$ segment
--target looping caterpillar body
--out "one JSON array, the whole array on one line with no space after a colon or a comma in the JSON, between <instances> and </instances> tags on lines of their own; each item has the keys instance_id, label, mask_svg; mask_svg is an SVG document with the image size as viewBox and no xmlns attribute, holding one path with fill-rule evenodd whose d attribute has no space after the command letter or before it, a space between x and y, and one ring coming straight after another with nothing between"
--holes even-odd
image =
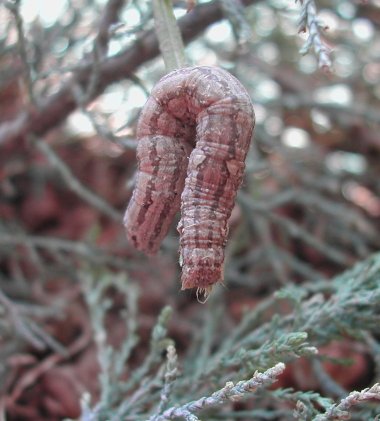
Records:
<instances>
[{"instance_id":1,"label":"looping caterpillar body","mask_svg":"<svg viewBox=\"0 0 380 421\"><path fill-rule=\"evenodd\" d=\"M138 145L137 150L138 170L135 188L124 218L128 238L136 248L148 254L154 254L165 236L176 212L181 208L181 219L177 228L180 234L180 263L182 267L182 289L194 287L207 293L216 282L223 280L224 251L228 234L228 222L245 167L245 160L254 127L254 114L250 97L239 81L228 72L214 67L199 66L176 70L163 77L154 88L140 115L137 130Z\"/></svg>"}]
</instances>

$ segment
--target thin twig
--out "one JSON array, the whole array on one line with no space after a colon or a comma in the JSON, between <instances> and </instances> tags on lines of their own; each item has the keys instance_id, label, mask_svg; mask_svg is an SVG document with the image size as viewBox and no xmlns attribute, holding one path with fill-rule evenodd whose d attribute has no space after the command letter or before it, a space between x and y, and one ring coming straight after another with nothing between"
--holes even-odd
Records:
<instances>
[{"instance_id":1,"label":"thin twig","mask_svg":"<svg viewBox=\"0 0 380 421\"><path fill-rule=\"evenodd\" d=\"M168 72L186 66L186 62L182 37L174 14L171 0L152 0L156 32L159 43L160 50L164 60L167 73Z\"/></svg>"},{"instance_id":2,"label":"thin twig","mask_svg":"<svg viewBox=\"0 0 380 421\"><path fill-rule=\"evenodd\" d=\"M100 23L98 32L95 43L101 55L106 55L108 48L109 41L110 37L110 28L117 22L119 13L126 3L126 0L109 0L104 8L104 9Z\"/></svg>"},{"instance_id":3,"label":"thin twig","mask_svg":"<svg viewBox=\"0 0 380 421\"><path fill-rule=\"evenodd\" d=\"M42 136L52 128L63 122L71 112L79 107L72 91L72 86L78 84L84 87L88 86L89 77L93 63L87 59L82 62L72 78L65 83L59 91L46 99L37 111L33 112L26 110L21 111L13 120L0 125L0 145L10 142L21 141L28 135ZM93 100L96 96L103 92L106 87L111 84L126 78L145 62L156 57L159 53L158 43L154 31L150 30L142 34L133 45L116 56L101 60L100 67L99 82L92 96L89 100ZM193 39L209 25L221 19L222 13L219 2L211 2L197 7L190 13L179 19L178 23L183 35L184 42L188 42ZM243 0L245 6L256 3L261 0Z\"/></svg>"},{"instance_id":4,"label":"thin twig","mask_svg":"<svg viewBox=\"0 0 380 421\"><path fill-rule=\"evenodd\" d=\"M317 9L314 0L298 0L301 4L302 10L299 25L299 32L304 32L309 31L309 35L307 40L300 52L305 54L313 47L318 59L319 67L325 70L329 70L331 67L331 61L328 49L322 40L320 32L320 23L317 17Z\"/></svg>"},{"instance_id":5,"label":"thin twig","mask_svg":"<svg viewBox=\"0 0 380 421\"><path fill-rule=\"evenodd\" d=\"M78 255L95 263L102 264L108 264L120 268L131 268L132 263L127 261L112 254L108 254L106 250L83 242L66 240L60 238L36 236L32 236L13 234L2 233L0 237L0 245L27 246L31 246L37 248L43 248L50 252L61 252L70 253L74 255Z\"/></svg>"},{"instance_id":6,"label":"thin twig","mask_svg":"<svg viewBox=\"0 0 380 421\"><path fill-rule=\"evenodd\" d=\"M164 375L165 380L163 388L162 388L160 401L157 413L161 414L165 409L169 400L171 392L174 386L174 382L178 375L177 358L177 354L174 345L169 345L167 349L167 360L165 376Z\"/></svg>"},{"instance_id":7,"label":"thin twig","mask_svg":"<svg viewBox=\"0 0 380 421\"><path fill-rule=\"evenodd\" d=\"M316 416L312 421L330 421L347 420L349 416L350 411L352 407L361 403L368 400L376 400L380 401L380 384L378 383L369 388L367 388L359 392L357 391L352 392L338 404L333 406L328 410L324 414Z\"/></svg>"},{"instance_id":8,"label":"thin twig","mask_svg":"<svg viewBox=\"0 0 380 421\"><path fill-rule=\"evenodd\" d=\"M248 42L252 35L252 31L250 25L247 20L246 17L243 4L242 4L241 0L220 0L222 6L223 12L230 23L232 27L234 35L237 41L240 46L244 46Z\"/></svg>"},{"instance_id":9,"label":"thin twig","mask_svg":"<svg viewBox=\"0 0 380 421\"><path fill-rule=\"evenodd\" d=\"M87 324L83 322L83 331L80 336L67 347L67 352L64 354L55 353L48 356L38 364L27 371L21 376L19 378L13 390L8 399L7 404L10 405L16 402L22 394L25 389L36 383L37 380L49 370L50 370L62 361L63 361L80 352L88 346L92 338L91 331L87 328Z\"/></svg>"},{"instance_id":10,"label":"thin twig","mask_svg":"<svg viewBox=\"0 0 380 421\"><path fill-rule=\"evenodd\" d=\"M228 382L225 387L215 392L210 396L201 398L178 407L173 407L168 409L161 415L155 415L150 418L149 421L164 421L177 418L183 418L186 420L197 420L195 413L220 405L229 401L235 402L243 399L260 388L269 386L276 381L278 376L284 371L285 367L284 363L279 363L262 373L256 372L250 380L238 382L235 386L232 382Z\"/></svg>"},{"instance_id":11,"label":"thin twig","mask_svg":"<svg viewBox=\"0 0 380 421\"><path fill-rule=\"evenodd\" d=\"M9 320L15 331L27 341L37 349L42 350L46 349L46 345L43 340L32 332L28 327L26 322L22 316L21 316L16 304L14 304L0 289L0 305L4 307L7 311Z\"/></svg>"},{"instance_id":12,"label":"thin twig","mask_svg":"<svg viewBox=\"0 0 380 421\"><path fill-rule=\"evenodd\" d=\"M112 207L103 199L91 191L77 179L71 170L46 142L37 141L36 144L38 150L42 152L48 160L51 165L57 170L69 188L81 198L95 208L115 221L118 222L122 222L122 215Z\"/></svg>"},{"instance_id":13,"label":"thin twig","mask_svg":"<svg viewBox=\"0 0 380 421\"><path fill-rule=\"evenodd\" d=\"M32 69L28 59L27 48L27 40L25 34L23 20L20 11L21 0L14 0L13 2L8 0L4 4L13 15L15 21L18 38L17 43L20 57L22 61L24 69L24 79L28 94L28 98L32 106L38 106L37 100L35 97L32 76Z\"/></svg>"}]
</instances>

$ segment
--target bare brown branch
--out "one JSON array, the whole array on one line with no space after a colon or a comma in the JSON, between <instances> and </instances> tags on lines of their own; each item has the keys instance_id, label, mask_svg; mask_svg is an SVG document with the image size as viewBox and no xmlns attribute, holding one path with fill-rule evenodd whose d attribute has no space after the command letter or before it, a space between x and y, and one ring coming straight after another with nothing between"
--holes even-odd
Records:
<instances>
[{"instance_id":1,"label":"bare brown branch","mask_svg":"<svg viewBox=\"0 0 380 421\"><path fill-rule=\"evenodd\" d=\"M122 8L126 2L125 0L109 0L106 6L101 20L97 37L96 42L98 47L102 53L107 50L109 40L110 36L110 30L111 26L117 22L119 13Z\"/></svg>"},{"instance_id":2,"label":"bare brown branch","mask_svg":"<svg viewBox=\"0 0 380 421\"><path fill-rule=\"evenodd\" d=\"M43 102L38 110L32 109L24 109L14 120L3 123L0 127L0 145L10 142L24 142L27 135L41 136L64 121L71 112L77 108L77 104L72 87L78 85L85 89L88 84L93 63L88 61L81 64L71 79L63 85L57 93L49 97ZM158 43L154 31L150 30L144 33L132 46L116 56L101 62L99 69L99 78L91 96L86 100L91 101L97 96L110 84L126 78L142 64L158 56L159 52ZM179 25L185 43L189 42L201 33L208 25L221 19L223 15L218 1L199 6L179 20ZM245 0L243 4L248 5L258 2L260 0Z\"/></svg>"}]
</instances>

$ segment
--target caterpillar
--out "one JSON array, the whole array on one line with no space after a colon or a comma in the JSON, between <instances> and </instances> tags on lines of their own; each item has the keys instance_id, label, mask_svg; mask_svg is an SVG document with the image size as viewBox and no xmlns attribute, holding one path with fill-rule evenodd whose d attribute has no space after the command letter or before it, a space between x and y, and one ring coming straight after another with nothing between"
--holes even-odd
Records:
<instances>
[{"instance_id":1,"label":"caterpillar","mask_svg":"<svg viewBox=\"0 0 380 421\"><path fill-rule=\"evenodd\" d=\"M228 220L233 208L237 191L241 183L245 166L245 161L252 135L255 121L252 103L248 93L239 81L227 71L214 67L198 66L178 69L166 75L156 84L141 113L137 127L138 146L137 151L138 169L135 188L124 217L124 223L129 241L138 249L148 254L156 253L176 213L181 209L181 218L177 228L180 235L180 257L182 289L193 288L208 294L214 284L223 280L224 252L228 234Z\"/></svg>"}]
</instances>

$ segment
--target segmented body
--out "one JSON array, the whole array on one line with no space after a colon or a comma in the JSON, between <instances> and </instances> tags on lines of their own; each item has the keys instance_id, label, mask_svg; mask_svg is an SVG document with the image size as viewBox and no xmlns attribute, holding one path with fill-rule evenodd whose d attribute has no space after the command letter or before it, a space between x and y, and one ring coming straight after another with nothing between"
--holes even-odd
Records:
<instances>
[{"instance_id":1,"label":"segmented body","mask_svg":"<svg viewBox=\"0 0 380 421\"><path fill-rule=\"evenodd\" d=\"M223 280L224 251L228 234L228 220L232 211L237 191L241 183L245 165L245 160L254 128L254 114L250 97L239 81L228 72L214 67L200 66L176 70L163 77L157 84L143 109L138 123L137 136L139 140L137 152L138 168L136 186L124 219L128 237L136 248L149 254L155 253L167 232L176 212L181 208L181 219L178 226L180 237L180 262L182 266L182 289L195 287L206 291L217 282Z\"/></svg>"}]
</instances>

